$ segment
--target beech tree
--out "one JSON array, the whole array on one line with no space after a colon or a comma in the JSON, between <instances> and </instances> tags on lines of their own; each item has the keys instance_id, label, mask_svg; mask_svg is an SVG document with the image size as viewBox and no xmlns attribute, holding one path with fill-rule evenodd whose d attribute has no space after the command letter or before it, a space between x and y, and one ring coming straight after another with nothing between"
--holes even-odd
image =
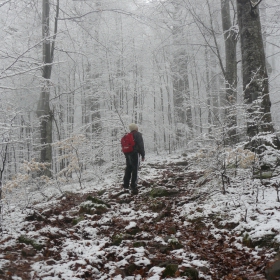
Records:
<instances>
[{"instance_id":1,"label":"beech tree","mask_svg":"<svg viewBox=\"0 0 280 280\"><path fill-rule=\"evenodd\" d=\"M247 136L252 137L262 132L273 133L274 131L271 115L271 105L269 91L268 76L266 66L266 61L262 36L261 25L258 6L262 0L257 1L247 0L237 0L238 23L239 25L241 45L242 63L243 84L244 98L246 106L246 110L248 115L247 128Z\"/></svg>"},{"instance_id":2,"label":"beech tree","mask_svg":"<svg viewBox=\"0 0 280 280\"><path fill-rule=\"evenodd\" d=\"M221 4L222 26L224 35L225 47L225 71L224 73L226 85L226 114L228 129L228 134L231 141L236 141L237 133L237 122L236 107L235 107L237 99L237 62L236 47L237 43L238 35L235 28L235 21L231 18L230 4L230 0L221 0Z\"/></svg>"},{"instance_id":3,"label":"beech tree","mask_svg":"<svg viewBox=\"0 0 280 280\"><path fill-rule=\"evenodd\" d=\"M37 109L37 115L40 119L41 145L42 143L41 152L41 156L40 161L51 164L52 160L52 148L50 144L52 143L52 123L53 119L52 114L53 114L50 107L50 89L51 85L50 78L51 78L52 66L54 55L54 48L57 30L57 25L59 9L59 0L57 0L55 25L54 32L53 36L50 35L50 4L49 0L43 0L42 11L42 27L43 49L42 85L40 96ZM50 176L51 174L49 170L48 170L46 175Z\"/></svg>"},{"instance_id":4,"label":"beech tree","mask_svg":"<svg viewBox=\"0 0 280 280\"><path fill-rule=\"evenodd\" d=\"M185 143L187 138L191 139L193 135L192 134L193 123L191 106L190 89L188 74L189 62L187 50L187 38L186 40L188 30L185 29L186 23L186 15L182 12L181 3L174 2L172 17L173 21L172 31L173 41L173 61L172 65L173 91L174 113L174 117L176 128L176 145L180 146Z\"/></svg>"}]
</instances>

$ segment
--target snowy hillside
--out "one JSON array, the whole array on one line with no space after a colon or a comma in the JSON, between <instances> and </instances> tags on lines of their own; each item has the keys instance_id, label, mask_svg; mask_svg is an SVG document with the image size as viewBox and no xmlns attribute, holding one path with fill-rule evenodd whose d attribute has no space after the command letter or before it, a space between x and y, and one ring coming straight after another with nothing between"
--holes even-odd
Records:
<instances>
[{"instance_id":1,"label":"snowy hillside","mask_svg":"<svg viewBox=\"0 0 280 280\"><path fill-rule=\"evenodd\" d=\"M121 189L122 168L116 177L112 176L102 183L87 182L87 187L81 191L76 185L68 185L64 187L64 195L34 204L30 203L28 207L19 204L16 197L5 198L10 202L3 207L3 231L0 241L0 279L72 279L156 280L163 279L205 279L210 280L229 279L265 279L265 271L270 272L269 263L274 261L280 242L280 204L277 200L277 177L268 181L252 179L252 171L248 168L228 168L226 173L227 181L222 184L221 173L214 160L200 152L169 156L154 156L143 163L140 172L139 195L133 196Z\"/></svg>"}]
</instances>

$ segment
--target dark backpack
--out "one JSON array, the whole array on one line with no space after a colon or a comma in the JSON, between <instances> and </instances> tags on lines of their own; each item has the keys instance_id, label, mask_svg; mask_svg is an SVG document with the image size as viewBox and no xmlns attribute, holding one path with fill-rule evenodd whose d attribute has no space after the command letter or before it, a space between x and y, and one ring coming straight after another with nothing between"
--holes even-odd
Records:
<instances>
[{"instance_id":1,"label":"dark backpack","mask_svg":"<svg viewBox=\"0 0 280 280\"><path fill-rule=\"evenodd\" d=\"M121 140L122 152L126 154L127 153L129 153L133 151L134 149L135 143L133 135L133 133L127 133L127 134L123 136Z\"/></svg>"}]
</instances>

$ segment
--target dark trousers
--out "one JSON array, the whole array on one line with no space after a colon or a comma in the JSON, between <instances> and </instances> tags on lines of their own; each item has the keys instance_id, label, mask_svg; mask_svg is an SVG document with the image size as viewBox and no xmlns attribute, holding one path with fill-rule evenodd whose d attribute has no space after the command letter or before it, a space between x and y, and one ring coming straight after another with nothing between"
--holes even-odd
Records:
<instances>
[{"instance_id":1,"label":"dark trousers","mask_svg":"<svg viewBox=\"0 0 280 280\"><path fill-rule=\"evenodd\" d=\"M129 188L129 185L131 179L131 187L132 189L136 189L137 188L138 174L138 170L140 162L138 153L132 153L124 155L126 156L126 166L124 178L123 177L124 188Z\"/></svg>"}]
</instances>

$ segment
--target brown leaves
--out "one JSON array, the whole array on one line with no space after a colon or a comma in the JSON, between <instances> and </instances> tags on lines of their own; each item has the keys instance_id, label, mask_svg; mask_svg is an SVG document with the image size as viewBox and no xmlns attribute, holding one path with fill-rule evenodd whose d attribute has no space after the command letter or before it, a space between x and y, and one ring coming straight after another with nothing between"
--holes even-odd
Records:
<instances>
[{"instance_id":1,"label":"brown leaves","mask_svg":"<svg viewBox=\"0 0 280 280\"><path fill-rule=\"evenodd\" d=\"M160 274L172 279L185 276L189 278L203 280L205 275L213 280L251 280L264 279L264 270L267 259L266 250L258 251L259 256L255 257L242 243L242 239L230 230L237 225L223 224L224 229L218 228L221 217L216 217L205 219L203 213L204 207L197 207L192 214L199 213L198 218L188 219L187 215L182 215L182 209L179 205L185 204L187 199L193 195L195 182L202 176L203 172L189 171L186 164L170 164L162 167L156 178L143 181L140 190L140 195L132 198L127 194L128 199L124 200L126 193L120 193L118 189L113 190L111 197L108 193L102 196L112 207L103 212L90 214L77 213L81 203L85 201L89 194L81 195L69 194L66 199L62 199L53 207L34 215L31 222L35 232L46 240L42 253L35 256L28 256L28 263L17 262L16 267L11 264L7 266L6 271L11 276L16 275L24 279L30 279L30 275L24 273L29 271L31 266L36 260L50 266L71 260L73 263L72 272L79 273L79 277L86 279L99 279L93 272L94 270L112 279L118 275L122 277L137 275L141 275L143 280L148 278L149 272L153 267ZM144 194L146 189L160 185L169 190L173 187L176 191L172 197L165 196L152 198ZM14 246L6 250L4 257L12 263L22 259L21 252L22 248ZM75 244L79 243L84 245L77 251L67 251L65 260L61 255L65 242ZM100 256L97 260L88 254L94 242L103 244L99 248ZM94 237L88 237L83 233L86 226L90 231L97 229ZM45 277L54 277L53 272L46 272ZM42 229L47 227L53 229L49 231ZM134 222L135 226L129 226L131 222ZM76 224L70 221L76 219ZM94 197L99 195L94 193ZM8 238L5 242L9 243Z\"/></svg>"}]
</instances>

